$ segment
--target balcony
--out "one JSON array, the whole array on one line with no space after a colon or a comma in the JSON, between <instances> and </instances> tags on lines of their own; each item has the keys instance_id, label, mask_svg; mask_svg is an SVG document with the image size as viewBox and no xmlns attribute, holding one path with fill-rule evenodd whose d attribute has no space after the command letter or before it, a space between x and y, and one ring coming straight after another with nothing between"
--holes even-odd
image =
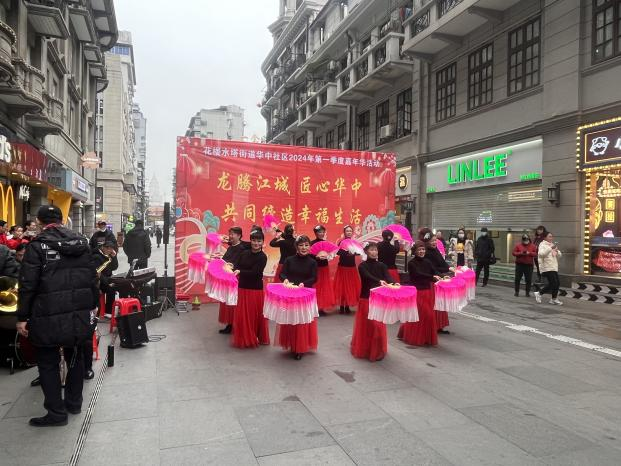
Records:
<instances>
[{"instance_id":1,"label":"balcony","mask_svg":"<svg viewBox=\"0 0 621 466\"><path fill-rule=\"evenodd\" d=\"M308 98L302 105L298 112L298 127L304 129L313 129L321 127L333 119L341 113L346 111L346 106L338 103L336 98L337 92L337 84L333 82L325 84L315 92L311 91Z\"/></svg>"},{"instance_id":2,"label":"balcony","mask_svg":"<svg viewBox=\"0 0 621 466\"><path fill-rule=\"evenodd\" d=\"M45 106L42 112L35 114L29 114L25 116L28 123L33 129L37 136L42 137L51 134L59 134L62 130L64 126L63 115L64 106L62 101L56 98L51 96L45 91L43 95Z\"/></svg>"},{"instance_id":3,"label":"balcony","mask_svg":"<svg viewBox=\"0 0 621 466\"><path fill-rule=\"evenodd\" d=\"M43 92L44 75L36 68L26 63L21 59L13 59L12 63L16 71L15 79L12 81L0 84L0 99L8 108L12 115L19 117L27 113L39 113L44 109Z\"/></svg>"},{"instance_id":4,"label":"balcony","mask_svg":"<svg viewBox=\"0 0 621 466\"><path fill-rule=\"evenodd\" d=\"M69 30L66 23L60 8L64 6L60 0L47 1L47 5L40 4L30 1L25 2L28 12L28 20L34 31L38 34L46 37L50 37L62 39L67 39L69 36Z\"/></svg>"},{"instance_id":5,"label":"balcony","mask_svg":"<svg viewBox=\"0 0 621 466\"><path fill-rule=\"evenodd\" d=\"M413 65L412 61L403 59L400 50L404 35L396 32L390 32L373 45L337 76L337 100L341 102L355 102L365 97L372 97L376 91L386 86L392 86L399 78L412 72Z\"/></svg>"},{"instance_id":6,"label":"balcony","mask_svg":"<svg viewBox=\"0 0 621 466\"><path fill-rule=\"evenodd\" d=\"M415 13L404 22L405 32L405 41L403 45L403 52L420 59L430 61L436 53L449 46L458 47L462 45L464 37L489 21L499 23L503 21L503 12L521 0L418 0L414 6Z\"/></svg>"},{"instance_id":7,"label":"balcony","mask_svg":"<svg viewBox=\"0 0 621 466\"><path fill-rule=\"evenodd\" d=\"M291 109L287 109L284 116L281 118L274 118L271 129L268 133L267 141L273 143L287 143L290 133L294 131L297 126L297 121L295 113Z\"/></svg>"},{"instance_id":8,"label":"balcony","mask_svg":"<svg viewBox=\"0 0 621 466\"><path fill-rule=\"evenodd\" d=\"M274 107L279 99L285 94L286 90L302 82L300 70L302 66L304 66L306 60L304 55L300 54L294 58L290 58L280 65L271 87L271 94L268 96L266 92L266 105Z\"/></svg>"},{"instance_id":9,"label":"balcony","mask_svg":"<svg viewBox=\"0 0 621 466\"><path fill-rule=\"evenodd\" d=\"M0 20L0 82L5 82L11 80L15 77L16 71L12 63L12 48L16 41L16 35L12 28Z\"/></svg>"}]
</instances>

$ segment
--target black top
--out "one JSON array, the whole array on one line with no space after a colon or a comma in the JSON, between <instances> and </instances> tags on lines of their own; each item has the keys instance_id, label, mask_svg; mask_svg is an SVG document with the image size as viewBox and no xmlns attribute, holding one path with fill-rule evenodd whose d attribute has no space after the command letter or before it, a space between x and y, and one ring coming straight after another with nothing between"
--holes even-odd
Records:
<instances>
[{"instance_id":1,"label":"black top","mask_svg":"<svg viewBox=\"0 0 621 466\"><path fill-rule=\"evenodd\" d=\"M151 254L151 242L149 234L141 227L136 226L126 234L123 244L123 248L125 253L128 258L130 263L135 259L141 260L150 258Z\"/></svg>"},{"instance_id":2,"label":"black top","mask_svg":"<svg viewBox=\"0 0 621 466\"><path fill-rule=\"evenodd\" d=\"M226 262L234 264L239 260L239 258L243 251L250 249L250 243L242 241L236 245L229 245L225 253L222 258Z\"/></svg>"},{"instance_id":3,"label":"black top","mask_svg":"<svg viewBox=\"0 0 621 466\"><path fill-rule=\"evenodd\" d=\"M369 298L371 289L380 286L380 281L385 281L392 284L393 280L388 273L388 267L383 263L377 260L368 258L368 259L360 264L358 268L362 284L360 298L365 299Z\"/></svg>"},{"instance_id":4,"label":"black top","mask_svg":"<svg viewBox=\"0 0 621 466\"><path fill-rule=\"evenodd\" d=\"M317 262L318 267L327 267L329 266L329 262L327 259L323 259L317 258L315 255L315 258ZM325 240L317 239L319 238L316 239L311 241L311 246L319 242L323 241Z\"/></svg>"},{"instance_id":5,"label":"black top","mask_svg":"<svg viewBox=\"0 0 621 466\"><path fill-rule=\"evenodd\" d=\"M449 266L442 256L442 255L437 248L427 247L426 250L425 258L429 260L432 264L434 268L437 272L441 274L445 274L449 272Z\"/></svg>"},{"instance_id":6,"label":"black top","mask_svg":"<svg viewBox=\"0 0 621 466\"><path fill-rule=\"evenodd\" d=\"M108 264L103 270L100 274L100 284L109 285L110 281L113 271L117 270L119 265L117 256L113 256ZM93 253L93 259L96 269L98 268L108 261L108 257L104 255L101 250L98 250Z\"/></svg>"},{"instance_id":7,"label":"black top","mask_svg":"<svg viewBox=\"0 0 621 466\"><path fill-rule=\"evenodd\" d=\"M415 256L408 264L408 271L410 276L410 280L413 286L420 290L426 290L431 288L434 281L434 277L437 273L432 263L428 259Z\"/></svg>"},{"instance_id":8,"label":"black top","mask_svg":"<svg viewBox=\"0 0 621 466\"><path fill-rule=\"evenodd\" d=\"M305 287L312 287L315 283L317 279L317 263L315 258L310 255L302 256L296 255L288 257L285 261L283 268L280 274L280 278L282 281L287 280L293 284L298 285L303 282Z\"/></svg>"},{"instance_id":9,"label":"black top","mask_svg":"<svg viewBox=\"0 0 621 466\"><path fill-rule=\"evenodd\" d=\"M252 250L246 249L241 252L237 260L234 264L234 269L240 272L238 277L239 281L238 288L253 290L263 290L263 273L267 263L267 256L263 251L253 252Z\"/></svg>"},{"instance_id":10,"label":"black top","mask_svg":"<svg viewBox=\"0 0 621 466\"><path fill-rule=\"evenodd\" d=\"M280 255L279 264L284 264L285 260L289 257L296 255L295 238L292 236L287 236L283 235L281 242L276 238L272 239L269 243L271 247L280 248Z\"/></svg>"},{"instance_id":11,"label":"black top","mask_svg":"<svg viewBox=\"0 0 621 466\"><path fill-rule=\"evenodd\" d=\"M339 249L337 253L339 257L339 261L338 265L344 267L354 267L356 266L355 259L356 254L352 254L348 251L341 249Z\"/></svg>"},{"instance_id":12,"label":"black top","mask_svg":"<svg viewBox=\"0 0 621 466\"><path fill-rule=\"evenodd\" d=\"M385 241L378 243L378 250L379 254L378 261L386 265L390 269L396 269L396 257L400 250L400 244L396 240L394 246L391 242L383 240Z\"/></svg>"},{"instance_id":13,"label":"black top","mask_svg":"<svg viewBox=\"0 0 621 466\"><path fill-rule=\"evenodd\" d=\"M115 249L118 249L117 241L114 233L107 229L104 232L97 230L92 236L89 244L94 253L95 252L104 245L105 242L113 242L115 245Z\"/></svg>"},{"instance_id":14,"label":"black top","mask_svg":"<svg viewBox=\"0 0 621 466\"><path fill-rule=\"evenodd\" d=\"M487 236L481 236L477 239L475 247L475 256L478 262L485 263L490 261L495 252L495 248L494 241L490 237L486 235Z\"/></svg>"}]
</instances>

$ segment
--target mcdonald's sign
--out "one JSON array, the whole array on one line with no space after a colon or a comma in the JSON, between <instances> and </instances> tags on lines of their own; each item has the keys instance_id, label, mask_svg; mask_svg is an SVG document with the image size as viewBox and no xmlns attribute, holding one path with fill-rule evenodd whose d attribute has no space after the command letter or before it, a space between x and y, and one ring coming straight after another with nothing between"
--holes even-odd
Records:
<instances>
[{"instance_id":1,"label":"mcdonald's sign","mask_svg":"<svg viewBox=\"0 0 621 466\"><path fill-rule=\"evenodd\" d=\"M14 225L16 221L15 218L15 201L14 194L12 186L5 187L3 184L0 184L0 218L5 221L6 221L8 225Z\"/></svg>"}]
</instances>

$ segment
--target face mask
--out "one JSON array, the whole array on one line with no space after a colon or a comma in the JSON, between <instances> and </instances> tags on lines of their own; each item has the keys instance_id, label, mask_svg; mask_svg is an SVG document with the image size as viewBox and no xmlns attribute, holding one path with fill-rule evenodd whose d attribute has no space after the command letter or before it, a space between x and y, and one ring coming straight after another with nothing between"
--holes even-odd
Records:
<instances>
[{"instance_id":1,"label":"face mask","mask_svg":"<svg viewBox=\"0 0 621 466\"><path fill-rule=\"evenodd\" d=\"M102 232L106 232L107 228L103 227L105 228L99 228L99 231Z\"/></svg>"},{"instance_id":2,"label":"face mask","mask_svg":"<svg viewBox=\"0 0 621 466\"><path fill-rule=\"evenodd\" d=\"M463 239L464 238L464 234L458 234L458 238L461 239Z\"/></svg>"},{"instance_id":3,"label":"face mask","mask_svg":"<svg viewBox=\"0 0 621 466\"><path fill-rule=\"evenodd\" d=\"M483 237L487 236L487 232L481 232L481 236Z\"/></svg>"},{"instance_id":4,"label":"face mask","mask_svg":"<svg viewBox=\"0 0 621 466\"><path fill-rule=\"evenodd\" d=\"M522 244L527 245L531 242L528 240L524 240L523 239Z\"/></svg>"}]
</instances>

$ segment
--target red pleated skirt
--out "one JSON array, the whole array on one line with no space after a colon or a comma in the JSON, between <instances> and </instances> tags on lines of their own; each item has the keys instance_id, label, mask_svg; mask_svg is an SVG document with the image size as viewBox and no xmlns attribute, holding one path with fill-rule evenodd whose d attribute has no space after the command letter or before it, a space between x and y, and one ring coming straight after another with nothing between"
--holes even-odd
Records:
<instances>
[{"instance_id":1,"label":"red pleated skirt","mask_svg":"<svg viewBox=\"0 0 621 466\"><path fill-rule=\"evenodd\" d=\"M388 272L395 282L396 283L400 283L400 277L399 273L397 269L388 269Z\"/></svg>"},{"instance_id":2,"label":"red pleated skirt","mask_svg":"<svg viewBox=\"0 0 621 466\"><path fill-rule=\"evenodd\" d=\"M361 282L359 273L356 267L350 267L338 266L335 277L334 292L337 306L357 306L361 290Z\"/></svg>"},{"instance_id":3,"label":"red pleated skirt","mask_svg":"<svg viewBox=\"0 0 621 466\"><path fill-rule=\"evenodd\" d=\"M273 282L275 283L279 283L281 282L280 278L280 274L283 268L283 264L278 264L275 274L273 278Z\"/></svg>"},{"instance_id":4,"label":"red pleated skirt","mask_svg":"<svg viewBox=\"0 0 621 466\"><path fill-rule=\"evenodd\" d=\"M377 361L383 359L387 353L387 331L384 323L368 319L369 303L369 299L360 299L356 314L353 333L351 343L351 354L357 358L365 358L371 361Z\"/></svg>"},{"instance_id":5,"label":"red pleated skirt","mask_svg":"<svg viewBox=\"0 0 621 466\"><path fill-rule=\"evenodd\" d=\"M330 271L328 265L323 267L318 267L317 278L315 285L317 296L317 302L319 310L328 311L333 310L336 304L334 292L330 277Z\"/></svg>"},{"instance_id":6,"label":"red pleated skirt","mask_svg":"<svg viewBox=\"0 0 621 466\"><path fill-rule=\"evenodd\" d=\"M233 327L233 331L231 339L232 346L239 348L252 348L256 347L260 344L268 346L270 342L268 321L263 315L264 294L263 290L253 290L240 288L238 291L238 303L234 314Z\"/></svg>"},{"instance_id":7,"label":"red pleated skirt","mask_svg":"<svg viewBox=\"0 0 621 466\"><path fill-rule=\"evenodd\" d=\"M449 321L448 312L446 311L436 311L437 329L440 330L448 326L449 326Z\"/></svg>"},{"instance_id":8,"label":"red pleated skirt","mask_svg":"<svg viewBox=\"0 0 621 466\"><path fill-rule=\"evenodd\" d=\"M434 346L438 344L436 313L434 309L435 298L433 288L426 290L418 290L417 299L419 318L418 322L402 324L398 333L398 337L408 344L418 346L430 345Z\"/></svg>"},{"instance_id":9,"label":"red pleated skirt","mask_svg":"<svg viewBox=\"0 0 621 466\"><path fill-rule=\"evenodd\" d=\"M220 302L219 309L219 314L218 321L223 324L229 325L233 325L235 306L230 306Z\"/></svg>"},{"instance_id":10,"label":"red pleated skirt","mask_svg":"<svg viewBox=\"0 0 621 466\"><path fill-rule=\"evenodd\" d=\"M281 346L284 350L289 350L294 353L306 353L312 350L316 350L318 345L317 318L310 324L288 325L278 324L276 328L275 341L275 345Z\"/></svg>"}]
</instances>

